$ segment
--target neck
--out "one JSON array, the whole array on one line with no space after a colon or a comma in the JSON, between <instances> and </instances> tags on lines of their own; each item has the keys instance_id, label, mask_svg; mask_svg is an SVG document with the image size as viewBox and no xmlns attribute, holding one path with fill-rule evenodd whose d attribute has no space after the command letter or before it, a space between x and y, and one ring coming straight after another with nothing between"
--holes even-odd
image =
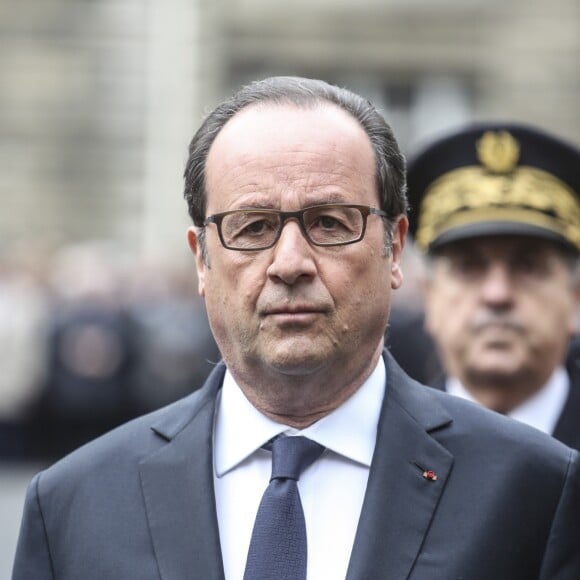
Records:
<instances>
[{"instance_id":1,"label":"neck","mask_svg":"<svg viewBox=\"0 0 580 580\"><path fill-rule=\"evenodd\" d=\"M508 414L526 401L540 390L548 381L549 377L527 377L523 380L516 377L499 377L477 377L475 381L473 377L460 378L461 383L474 399L484 406L497 412L504 414Z\"/></svg>"},{"instance_id":2,"label":"neck","mask_svg":"<svg viewBox=\"0 0 580 580\"><path fill-rule=\"evenodd\" d=\"M354 369L342 366L338 369L330 368L312 375L286 375L279 373L275 376L266 378L262 375L257 378L252 375L251 379L233 367L229 369L249 402L262 413L275 421L300 430L305 428L331 413L348 399L363 385L375 368L382 351L382 343L372 356L362 364L358 357L352 361Z\"/></svg>"}]
</instances>

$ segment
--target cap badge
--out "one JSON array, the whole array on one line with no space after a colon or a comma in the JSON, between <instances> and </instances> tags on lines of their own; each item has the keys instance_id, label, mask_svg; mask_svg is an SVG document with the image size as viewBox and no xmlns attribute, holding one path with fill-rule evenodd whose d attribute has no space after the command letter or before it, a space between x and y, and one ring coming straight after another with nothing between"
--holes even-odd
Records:
<instances>
[{"instance_id":1,"label":"cap badge","mask_svg":"<svg viewBox=\"0 0 580 580\"><path fill-rule=\"evenodd\" d=\"M518 162L520 155L520 147L518 142L508 131L487 131L483 135L476 143L476 150L478 159L483 166L490 172L498 174L504 174L509 173L514 169Z\"/></svg>"}]
</instances>

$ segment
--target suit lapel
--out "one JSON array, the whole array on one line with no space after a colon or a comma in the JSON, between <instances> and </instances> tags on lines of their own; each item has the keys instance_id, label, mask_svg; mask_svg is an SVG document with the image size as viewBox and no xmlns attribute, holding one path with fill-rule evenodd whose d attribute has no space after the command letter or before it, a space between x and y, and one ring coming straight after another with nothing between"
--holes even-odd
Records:
<instances>
[{"instance_id":1,"label":"suit lapel","mask_svg":"<svg viewBox=\"0 0 580 580\"><path fill-rule=\"evenodd\" d=\"M429 527L452 466L454 457L429 434L435 430L443 428L452 421L445 410L429 397L425 388L407 378L389 355L385 355L387 367L387 390L378 430L377 441L366 493L346 580L394 578L401 579L408 578ZM436 479L423 476L424 471L433 471Z\"/></svg>"},{"instance_id":2,"label":"suit lapel","mask_svg":"<svg viewBox=\"0 0 580 580\"><path fill-rule=\"evenodd\" d=\"M216 393L222 381L224 368L221 364L211 375L202 390L193 394L194 406L177 406L151 428L168 443L141 462L140 469L142 488L153 546L158 563L161 579L166 580L190 580L197 577L206 580L223 580L224 576L221 554L213 487L213 455L212 432Z\"/></svg>"}]
</instances>

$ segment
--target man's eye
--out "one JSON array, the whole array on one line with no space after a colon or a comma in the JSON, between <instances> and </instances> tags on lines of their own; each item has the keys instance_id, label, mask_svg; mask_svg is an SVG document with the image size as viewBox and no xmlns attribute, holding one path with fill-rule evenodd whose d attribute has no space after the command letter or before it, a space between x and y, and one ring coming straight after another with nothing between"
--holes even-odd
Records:
<instances>
[{"instance_id":1,"label":"man's eye","mask_svg":"<svg viewBox=\"0 0 580 580\"><path fill-rule=\"evenodd\" d=\"M246 223L240 228L239 235L247 235L256 236L265 234L273 231L277 229L277 225L276 220L272 219L262 218L256 218L250 222Z\"/></svg>"},{"instance_id":2,"label":"man's eye","mask_svg":"<svg viewBox=\"0 0 580 580\"><path fill-rule=\"evenodd\" d=\"M317 229L328 232L353 231L357 229L358 225L353 217L348 215L341 215L337 212L336 214L329 213L316 216L310 225L310 229Z\"/></svg>"},{"instance_id":3,"label":"man's eye","mask_svg":"<svg viewBox=\"0 0 580 580\"><path fill-rule=\"evenodd\" d=\"M259 221L255 221L245 226L242 231L243 233L258 234L263 232L266 228L266 223L263 219Z\"/></svg>"},{"instance_id":4,"label":"man's eye","mask_svg":"<svg viewBox=\"0 0 580 580\"><path fill-rule=\"evenodd\" d=\"M473 270L478 270L483 268L483 262L473 259L465 259L457 262L457 267L462 270L472 271Z\"/></svg>"},{"instance_id":5,"label":"man's eye","mask_svg":"<svg viewBox=\"0 0 580 580\"><path fill-rule=\"evenodd\" d=\"M547 261L544 256L520 256L515 259L511 265L512 271L520 275L541 277L547 275L549 271L548 259Z\"/></svg>"},{"instance_id":6,"label":"man's eye","mask_svg":"<svg viewBox=\"0 0 580 580\"><path fill-rule=\"evenodd\" d=\"M470 277L482 274L486 267L485 262L473 256L461 256L454 259L450 260L450 265L451 271L460 276L468 276Z\"/></svg>"},{"instance_id":7,"label":"man's eye","mask_svg":"<svg viewBox=\"0 0 580 580\"><path fill-rule=\"evenodd\" d=\"M324 229L335 229L341 226L341 222L334 217L326 215L323 215L318 218L316 225Z\"/></svg>"}]
</instances>

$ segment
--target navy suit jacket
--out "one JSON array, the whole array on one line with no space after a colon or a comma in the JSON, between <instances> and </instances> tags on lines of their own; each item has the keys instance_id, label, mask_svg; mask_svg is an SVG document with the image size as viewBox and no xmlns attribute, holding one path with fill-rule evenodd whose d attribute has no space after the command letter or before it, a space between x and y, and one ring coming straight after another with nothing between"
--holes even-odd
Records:
<instances>
[{"instance_id":1,"label":"navy suit jacket","mask_svg":"<svg viewBox=\"0 0 580 580\"><path fill-rule=\"evenodd\" d=\"M403 372L386 352L387 388L379 423L376 448L348 571L347 580L578 580L580 576L580 465L578 453L538 431L454 397L416 383ZM12 580L220 580L224 579L213 486L212 433L216 395L221 385L225 368L222 363L213 371L203 388L178 402L129 423L79 449L33 479L29 487ZM437 479L423 477L426 470L432 470Z\"/></svg>"}]
</instances>

